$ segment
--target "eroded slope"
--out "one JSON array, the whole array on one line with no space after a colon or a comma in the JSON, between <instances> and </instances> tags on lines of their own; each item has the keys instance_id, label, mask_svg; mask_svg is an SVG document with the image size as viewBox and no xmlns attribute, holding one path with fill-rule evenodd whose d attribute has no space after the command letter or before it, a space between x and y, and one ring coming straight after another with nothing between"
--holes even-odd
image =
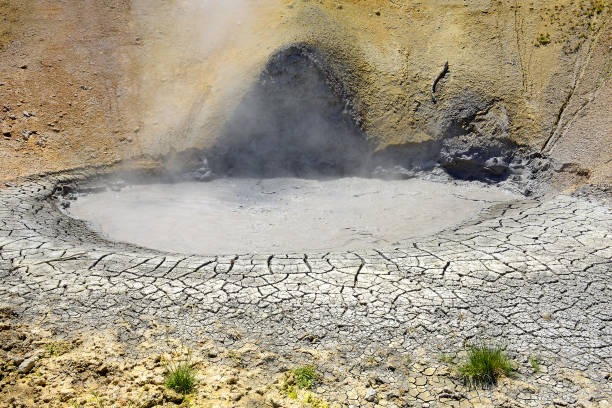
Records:
<instances>
[{"instance_id":1,"label":"eroded slope","mask_svg":"<svg viewBox=\"0 0 612 408\"><path fill-rule=\"evenodd\" d=\"M133 0L28 3L6 0L0 4L1 17L10 23L3 32L0 65L0 96L5 107L0 114L3 136L0 149L2 156L0 176L5 179L86 164L103 163L143 153L164 153L193 146L211 146L276 49L290 43L303 42L319 50L340 80L363 120L360 124L366 136L378 146L424 146L459 132L474 137L475 143L493 136L487 131L471 132L481 117L493 112L507 125L502 139L544 150L564 163L576 163L563 169L596 181L610 181L609 122L610 32L608 3L601 0L586 1L496 2L431 1L416 3L405 1L261 1L256 4L234 0L215 8L211 2L148 2ZM447 60L451 69L436 87L438 104L431 102L430 85Z\"/></svg>"}]
</instances>

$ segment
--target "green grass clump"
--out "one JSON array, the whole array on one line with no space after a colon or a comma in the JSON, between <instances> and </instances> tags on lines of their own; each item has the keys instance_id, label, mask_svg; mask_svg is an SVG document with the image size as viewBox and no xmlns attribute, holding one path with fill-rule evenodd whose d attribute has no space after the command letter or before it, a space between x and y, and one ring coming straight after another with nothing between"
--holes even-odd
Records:
<instances>
[{"instance_id":1,"label":"green grass clump","mask_svg":"<svg viewBox=\"0 0 612 408\"><path fill-rule=\"evenodd\" d=\"M471 346L468 351L468 355L466 360L458 366L458 373L462 376L465 383L472 387L479 385L485 386L495 384L500 376L508 376L514 371L514 366L502 349L483 345Z\"/></svg>"},{"instance_id":2,"label":"green grass clump","mask_svg":"<svg viewBox=\"0 0 612 408\"><path fill-rule=\"evenodd\" d=\"M314 366L306 366L295 369L293 373L297 387L301 389L311 390L317 378L316 370Z\"/></svg>"},{"instance_id":3,"label":"green grass clump","mask_svg":"<svg viewBox=\"0 0 612 408\"><path fill-rule=\"evenodd\" d=\"M170 365L166 377L165 386L185 395L190 393L194 390L196 382L195 375L195 371L189 359L182 362L178 362Z\"/></svg>"},{"instance_id":4,"label":"green grass clump","mask_svg":"<svg viewBox=\"0 0 612 408\"><path fill-rule=\"evenodd\" d=\"M319 377L314 366L304 366L285 373L285 377L281 389L290 399L298 399L298 389L311 390Z\"/></svg>"},{"instance_id":5,"label":"green grass clump","mask_svg":"<svg viewBox=\"0 0 612 408\"><path fill-rule=\"evenodd\" d=\"M548 45L551 41L551 38L549 33L544 33L546 34L540 33L536 38L536 46L544 46Z\"/></svg>"}]
</instances>

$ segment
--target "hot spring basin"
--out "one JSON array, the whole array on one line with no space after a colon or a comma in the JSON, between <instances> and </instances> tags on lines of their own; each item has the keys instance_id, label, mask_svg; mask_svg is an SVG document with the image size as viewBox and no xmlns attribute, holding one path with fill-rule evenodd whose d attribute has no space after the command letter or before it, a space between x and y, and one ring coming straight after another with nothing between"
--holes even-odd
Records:
<instances>
[{"instance_id":1,"label":"hot spring basin","mask_svg":"<svg viewBox=\"0 0 612 408\"><path fill-rule=\"evenodd\" d=\"M226 178L203 183L153 184L129 186L117 192L111 191L80 196L68 209L70 216L86 221L92 229L109 239L131 243L150 248L182 253L207 255L252 253L319 252L380 248L397 245L398 241L434 234L478 215L481 210L497 203L521 198L507 191L477 183L442 183L416 179L397 181L356 178L344 178L321 181L295 178L243 179Z\"/></svg>"}]
</instances>

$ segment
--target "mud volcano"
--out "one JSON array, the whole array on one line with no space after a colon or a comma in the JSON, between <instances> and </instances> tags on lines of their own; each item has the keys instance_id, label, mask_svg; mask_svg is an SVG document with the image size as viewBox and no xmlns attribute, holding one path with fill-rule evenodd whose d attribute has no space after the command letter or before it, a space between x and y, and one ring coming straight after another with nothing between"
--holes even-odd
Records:
<instances>
[{"instance_id":1,"label":"mud volcano","mask_svg":"<svg viewBox=\"0 0 612 408\"><path fill-rule=\"evenodd\" d=\"M315 251L321 252L396 247L404 240L433 234L457 225L479 214L482 209L500 202L516 199L520 196L482 183L455 182L437 172L435 183L430 172L423 173L423 163L436 160L419 152L419 160L410 160L412 156L373 154L374 149L359 127L360 120L341 84L317 51L305 44L287 46L272 56L260 78L239 105L214 148L192 154L193 169L183 170L179 179L200 179L208 182L150 183L81 197L71 206L69 214L84 221L106 238L172 252L202 255ZM504 175L507 169L496 173L488 169L487 177ZM477 166L472 164L470 172L478 174ZM418 174L422 179L407 179Z\"/></svg>"},{"instance_id":2,"label":"mud volcano","mask_svg":"<svg viewBox=\"0 0 612 408\"><path fill-rule=\"evenodd\" d=\"M415 400L428 407L438 395L468 395L469 388L452 382L439 359L440 351L464 349L466 340L500 338L513 352L522 377L530 381L533 369L526 357L536 352L546 364L548 377L537 377L540 400L573 399L574 389L564 383L567 370L580 369L589 379L588 392L603 399L610 365L609 291L611 213L603 197L559 194L550 199L541 195L557 166L539 153L515 145L510 139L506 111L468 96L444 112L442 138L422 145L382 149L367 137L357 110L329 65L310 46L292 45L274 54L219 136L215 146L164 157L160 167L128 173L104 173L93 169L51 176L0 191L0 295L26 319L43 319L49 327L71 332L83 330L115 330L118 341L134 344L149 336L159 343L171 330L178 340L206 339L234 350L250 344L309 363L318 351L332 372L356 372L360 385L367 374L390 386L397 407L414 405L396 398L404 384L422 383ZM337 400L345 400L347 383L334 380L338 387ZM507 394L524 400L523 384ZM528 405L505 403L490 406L543 406L535 399ZM277 370L279 360L267 362ZM382 364L372 366L378 355Z\"/></svg>"}]
</instances>

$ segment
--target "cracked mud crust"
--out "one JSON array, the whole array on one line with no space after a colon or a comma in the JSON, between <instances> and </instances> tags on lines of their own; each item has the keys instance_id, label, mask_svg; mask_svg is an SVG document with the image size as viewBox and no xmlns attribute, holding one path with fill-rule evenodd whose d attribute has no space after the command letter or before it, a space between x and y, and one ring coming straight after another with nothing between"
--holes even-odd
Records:
<instances>
[{"instance_id":1,"label":"cracked mud crust","mask_svg":"<svg viewBox=\"0 0 612 408\"><path fill-rule=\"evenodd\" d=\"M340 352L349 368L353 360L371 356L381 364L400 355L435 360L440 353L461 351L465 342L490 339L504 344L518 362L536 354L547 366L546 380L536 379L538 392L517 394L520 402L529 406L546 406L555 397L574 404L582 386L559 379L563 372L580 371L594 386L589 406L609 406L605 396L610 394L609 376L612 369L612 334L610 330L610 274L612 270L612 213L609 202L588 196L561 195L542 201L524 201L498 205L489 211L489 216L416 242L404 242L397 248L331 253L249 255L243 254L209 257L173 255L102 240L82 224L61 214L49 198L61 176L0 190L0 298L19 315L19 319L52 329L59 335L91 330L113 330L122 344L137 344L147 330L166 326L165 332L187 343L207 339L225 347L237 347L252 342L270 352L290 354L303 347ZM407 399L418 405L427 402L418 393ZM353 406L373 406L358 395ZM430 401L442 401L442 394L432 394ZM410 388L410 383L394 376L398 382ZM489 397L500 390L485 391Z\"/></svg>"}]
</instances>

